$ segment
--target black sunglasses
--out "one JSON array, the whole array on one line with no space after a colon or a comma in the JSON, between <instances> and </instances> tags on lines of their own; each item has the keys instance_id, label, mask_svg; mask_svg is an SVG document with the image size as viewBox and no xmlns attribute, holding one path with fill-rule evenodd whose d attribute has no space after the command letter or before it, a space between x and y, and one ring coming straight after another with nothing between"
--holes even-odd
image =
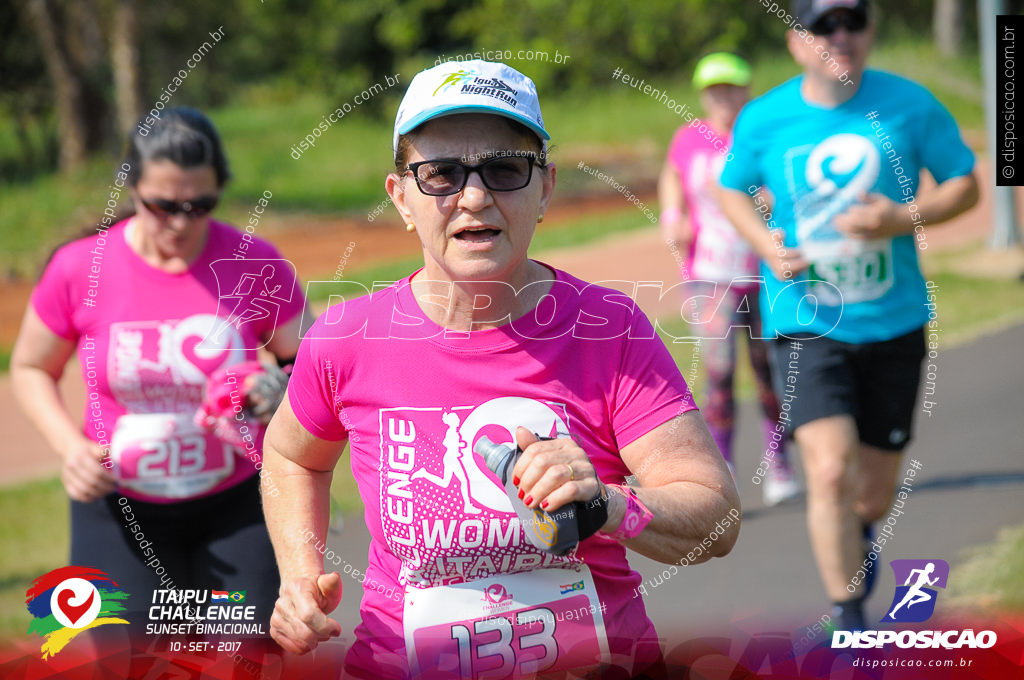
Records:
<instances>
[{"instance_id":1,"label":"black sunglasses","mask_svg":"<svg viewBox=\"0 0 1024 680\"><path fill-rule=\"evenodd\" d=\"M849 33L858 33L862 31L867 27L868 19L866 15L854 12L834 12L823 17L812 26L811 30L815 35L826 36L830 36L836 32L840 27L844 28Z\"/></svg>"},{"instance_id":2,"label":"black sunglasses","mask_svg":"<svg viewBox=\"0 0 1024 680\"><path fill-rule=\"evenodd\" d=\"M531 181L533 168L538 158L534 153L518 153L513 156L500 156L476 165L471 165L452 160L429 160L409 164L406 170L413 173L419 190L426 195L437 196L446 196L461 192L465 188L470 172L477 172L486 188L492 191L503 192L514 191L526 187Z\"/></svg>"},{"instance_id":3,"label":"black sunglasses","mask_svg":"<svg viewBox=\"0 0 1024 680\"><path fill-rule=\"evenodd\" d=\"M199 218L207 215L214 210L219 200L219 196L203 196L192 200L179 203L162 199L147 200L140 196L139 200L149 211L161 217L173 216L180 213L189 218Z\"/></svg>"}]
</instances>

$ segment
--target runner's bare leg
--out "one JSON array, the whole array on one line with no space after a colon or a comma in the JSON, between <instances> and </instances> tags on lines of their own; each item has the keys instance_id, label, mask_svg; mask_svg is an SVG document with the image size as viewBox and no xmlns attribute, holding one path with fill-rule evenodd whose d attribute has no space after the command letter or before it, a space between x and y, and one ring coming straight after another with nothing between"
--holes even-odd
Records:
<instances>
[{"instance_id":1,"label":"runner's bare leg","mask_svg":"<svg viewBox=\"0 0 1024 680\"><path fill-rule=\"evenodd\" d=\"M828 596L835 602L846 601L857 595L859 588L852 593L846 589L863 560L861 537L862 523L853 508L858 489L857 480L860 468L858 432L853 418L848 415L837 415L814 420L795 429L795 438L800 450L807 480L807 519L809 534L819 573Z\"/></svg>"},{"instance_id":2,"label":"runner's bare leg","mask_svg":"<svg viewBox=\"0 0 1024 680\"><path fill-rule=\"evenodd\" d=\"M860 448L860 470L859 489L854 508L859 517L865 522L874 523L885 517L891 506L897 484L897 478L903 458L902 453L887 451L861 443Z\"/></svg>"}]
</instances>

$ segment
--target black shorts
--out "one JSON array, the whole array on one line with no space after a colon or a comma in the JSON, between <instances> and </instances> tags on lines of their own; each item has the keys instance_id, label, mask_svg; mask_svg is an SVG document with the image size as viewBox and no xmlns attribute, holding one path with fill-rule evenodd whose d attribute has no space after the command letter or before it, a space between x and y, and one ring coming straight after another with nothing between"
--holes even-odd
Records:
<instances>
[{"instance_id":1,"label":"black shorts","mask_svg":"<svg viewBox=\"0 0 1024 680\"><path fill-rule=\"evenodd\" d=\"M258 474L216 495L169 504L156 504L123 497L116 492L89 503L71 501L71 565L96 567L104 571L131 596L125 602L125 617L133 623L147 621L154 590L182 589L246 591L245 605L255 605L256 621L264 623L264 631L269 632L268 622L277 597L280 581L261 506Z\"/></svg>"},{"instance_id":2,"label":"black shorts","mask_svg":"<svg viewBox=\"0 0 1024 680\"><path fill-rule=\"evenodd\" d=\"M813 420L836 415L851 415L856 422L860 441L869 446L900 453L910 442L921 372L921 364L926 352L924 329L920 328L890 340L861 344L840 342L827 337L807 337L781 338L770 341L773 383L782 409L780 420L787 424L787 433L791 438L795 429Z\"/></svg>"}]
</instances>

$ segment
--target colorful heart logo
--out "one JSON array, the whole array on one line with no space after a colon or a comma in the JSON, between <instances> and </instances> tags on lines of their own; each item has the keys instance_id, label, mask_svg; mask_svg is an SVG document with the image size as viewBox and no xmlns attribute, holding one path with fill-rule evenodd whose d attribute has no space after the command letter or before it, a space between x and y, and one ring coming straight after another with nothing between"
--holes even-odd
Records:
<instances>
[{"instance_id":1,"label":"colorful heart logo","mask_svg":"<svg viewBox=\"0 0 1024 680\"><path fill-rule=\"evenodd\" d=\"M208 352L197 351L198 346L203 342L203 338L196 336L190 336L183 339L181 347L182 355L205 375L211 374L223 365L230 353L230 348L226 347L218 351L209 358L200 354L211 354Z\"/></svg>"},{"instance_id":2,"label":"colorful heart logo","mask_svg":"<svg viewBox=\"0 0 1024 680\"><path fill-rule=\"evenodd\" d=\"M485 591L486 597L493 603L499 603L511 598L511 594L507 592L503 585L499 584L494 584L487 587Z\"/></svg>"},{"instance_id":3,"label":"colorful heart logo","mask_svg":"<svg viewBox=\"0 0 1024 680\"><path fill-rule=\"evenodd\" d=\"M57 603L60 610L70 621L73 625L86 614L91 607L96 594L95 590L91 590L84 604L76 605L71 604L70 600L76 596L76 593L69 588L58 593L57 598Z\"/></svg>"}]
</instances>

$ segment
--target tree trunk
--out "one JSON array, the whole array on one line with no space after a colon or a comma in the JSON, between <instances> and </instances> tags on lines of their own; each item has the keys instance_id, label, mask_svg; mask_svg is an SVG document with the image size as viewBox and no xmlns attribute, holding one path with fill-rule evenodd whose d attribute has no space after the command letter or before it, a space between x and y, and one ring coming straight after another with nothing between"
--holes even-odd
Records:
<instances>
[{"instance_id":1,"label":"tree trunk","mask_svg":"<svg viewBox=\"0 0 1024 680\"><path fill-rule=\"evenodd\" d=\"M142 110L139 70L138 29L138 12L135 0L118 0L114 9L111 31L111 60L114 77L118 133L124 135L136 124Z\"/></svg>"},{"instance_id":2,"label":"tree trunk","mask_svg":"<svg viewBox=\"0 0 1024 680\"><path fill-rule=\"evenodd\" d=\"M964 17L962 0L936 0L933 16L933 32L936 45L940 53L945 56L956 56L961 52L963 33Z\"/></svg>"},{"instance_id":3,"label":"tree trunk","mask_svg":"<svg viewBox=\"0 0 1024 680\"><path fill-rule=\"evenodd\" d=\"M60 21L53 3L48 0L29 0L26 7L28 17L39 42L49 75L54 85L58 120L59 148L59 168L66 173L80 166L87 157L89 125L83 106L84 80L66 52L60 38Z\"/></svg>"},{"instance_id":4,"label":"tree trunk","mask_svg":"<svg viewBox=\"0 0 1024 680\"><path fill-rule=\"evenodd\" d=\"M62 26L65 30L60 35L70 57L84 73L94 73L102 71L105 65L104 44L100 23L99 9L94 0L75 0L71 2L60 2L59 6L62 13Z\"/></svg>"}]
</instances>

